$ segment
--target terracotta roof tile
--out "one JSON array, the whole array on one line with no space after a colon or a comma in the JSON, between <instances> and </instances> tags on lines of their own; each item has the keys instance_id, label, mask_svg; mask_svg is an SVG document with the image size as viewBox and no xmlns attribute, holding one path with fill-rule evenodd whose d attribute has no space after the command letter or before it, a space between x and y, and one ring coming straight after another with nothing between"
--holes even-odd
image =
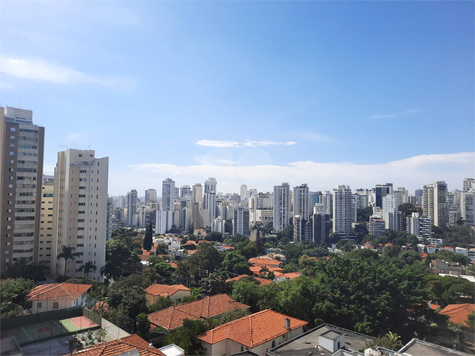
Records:
<instances>
[{"instance_id":1,"label":"terracotta roof tile","mask_svg":"<svg viewBox=\"0 0 475 356\"><path fill-rule=\"evenodd\" d=\"M156 296L161 296L165 297L170 296L181 290L186 291L191 291L190 289L181 284L172 286L160 284L155 284L150 286L145 290L147 294L153 295Z\"/></svg>"},{"instance_id":2,"label":"terracotta roof tile","mask_svg":"<svg viewBox=\"0 0 475 356\"><path fill-rule=\"evenodd\" d=\"M260 282L260 286L266 285L272 283L273 283L272 280L256 277L252 277L255 279ZM243 275L238 276L233 278L227 279L226 282L238 281L246 277L251 277L248 275L243 274Z\"/></svg>"},{"instance_id":3,"label":"terracotta roof tile","mask_svg":"<svg viewBox=\"0 0 475 356\"><path fill-rule=\"evenodd\" d=\"M466 303L468 304L452 304L448 305L438 313L440 314L448 316L450 321L454 323L461 324L468 326L468 324L466 323L468 315L475 311L475 304Z\"/></svg>"},{"instance_id":4,"label":"terracotta roof tile","mask_svg":"<svg viewBox=\"0 0 475 356\"><path fill-rule=\"evenodd\" d=\"M154 347L149 346L148 342L136 335L130 335L130 336L96 345L80 350L75 351L71 355L91 356L113 356L132 351L137 350L140 356L152 356L159 355L164 356L166 355ZM65 354L70 356L71 354Z\"/></svg>"},{"instance_id":5,"label":"terracotta roof tile","mask_svg":"<svg viewBox=\"0 0 475 356\"><path fill-rule=\"evenodd\" d=\"M256 267L259 266L276 266L276 267L282 264L282 262L278 260L274 259L266 258L251 258L250 260L249 258L249 263Z\"/></svg>"},{"instance_id":6,"label":"terracotta roof tile","mask_svg":"<svg viewBox=\"0 0 475 356\"><path fill-rule=\"evenodd\" d=\"M225 339L229 339L247 347L252 348L290 332L285 327L285 318L290 319L290 330L294 330L307 324L308 322L279 313L269 309L241 318L219 326L205 333L197 338L209 344L213 344Z\"/></svg>"},{"instance_id":7,"label":"terracotta roof tile","mask_svg":"<svg viewBox=\"0 0 475 356\"><path fill-rule=\"evenodd\" d=\"M70 296L73 300L77 298L88 290L93 285L85 284L61 283L55 283L51 284L47 284L41 285L36 287L27 294L29 301L35 300L48 299L54 299L58 297L63 297Z\"/></svg>"},{"instance_id":8,"label":"terracotta roof tile","mask_svg":"<svg viewBox=\"0 0 475 356\"><path fill-rule=\"evenodd\" d=\"M159 326L167 330L173 330L182 326L184 320L189 319L193 320L210 318L231 310L242 309L248 309L249 306L235 301L225 294L219 294L196 301L181 304L174 306L149 314L148 317L151 323L151 329Z\"/></svg>"}]
</instances>

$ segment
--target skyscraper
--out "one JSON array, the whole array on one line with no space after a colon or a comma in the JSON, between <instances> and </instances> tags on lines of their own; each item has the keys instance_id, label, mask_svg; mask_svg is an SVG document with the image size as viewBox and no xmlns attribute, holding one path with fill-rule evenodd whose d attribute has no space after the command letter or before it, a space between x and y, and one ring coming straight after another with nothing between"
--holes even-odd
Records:
<instances>
[{"instance_id":1,"label":"skyscraper","mask_svg":"<svg viewBox=\"0 0 475 356\"><path fill-rule=\"evenodd\" d=\"M55 169L53 214L54 222L54 252L56 256L62 252L62 246L74 247L76 252L81 255L74 260L56 259L52 267L52 276L64 275L66 269L66 275L70 277L79 277L83 275L79 268L87 262L91 262L96 266L96 270L90 272L89 277L101 280L100 268L105 265L105 247L107 235L108 195L108 175L109 157L95 158L95 151L89 150L68 149L67 151L59 152Z\"/></svg>"},{"instance_id":2,"label":"skyscraper","mask_svg":"<svg viewBox=\"0 0 475 356\"><path fill-rule=\"evenodd\" d=\"M429 218L433 226L444 227L448 226L449 218L449 212L447 200L448 191L447 184L443 181L438 181L430 184L424 185L423 190L422 203L423 214Z\"/></svg>"},{"instance_id":3,"label":"skyscraper","mask_svg":"<svg viewBox=\"0 0 475 356\"><path fill-rule=\"evenodd\" d=\"M192 188L192 202L195 203L202 203L203 199L203 188L201 184L200 183L196 183Z\"/></svg>"},{"instance_id":4,"label":"skyscraper","mask_svg":"<svg viewBox=\"0 0 475 356\"><path fill-rule=\"evenodd\" d=\"M162 182L162 209L160 210L167 211L173 211L174 209L175 195L175 183L172 179L168 178Z\"/></svg>"},{"instance_id":5,"label":"skyscraper","mask_svg":"<svg viewBox=\"0 0 475 356\"><path fill-rule=\"evenodd\" d=\"M352 208L352 195L350 187L343 185L339 185L338 187L333 189L333 232L343 236L347 237L351 235Z\"/></svg>"},{"instance_id":6,"label":"skyscraper","mask_svg":"<svg viewBox=\"0 0 475 356\"><path fill-rule=\"evenodd\" d=\"M135 226L137 223L137 191L134 189L127 193L127 217L126 222L127 226Z\"/></svg>"},{"instance_id":7,"label":"skyscraper","mask_svg":"<svg viewBox=\"0 0 475 356\"><path fill-rule=\"evenodd\" d=\"M249 236L250 235L249 224L249 210L242 206L238 206L234 211L233 226L233 234L237 234L245 236Z\"/></svg>"},{"instance_id":8,"label":"skyscraper","mask_svg":"<svg viewBox=\"0 0 475 356\"><path fill-rule=\"evenodd\" d=\"M215 178L211 177L207 179L204 184L204 193L211 192L217 193L217 182Z\"/></svg>"},{"instance_id":9,"label":"skyscraper","mask_svg":"<svg viewBox=\"0 0 475 356\"><path fill-rule=\"evenodd\" d=\"M282 231L286 229L290 222L290 187L288 183L283 183L279 186L274 186L274 211L273 226L276 231Z\"/></svg>"},{"instance_id":10,"label":"skyscraper","mask_svg":"<svg viewBox=\"0 0 475 356\"><path fill-rule=\"evenodd\" d=\"M56 256L53 247L54 238L53 237L53 230L54 226L53 221L54 183L54 177L48 176L43 176L42 192L41 199L41 213L40 234L39 241L38 262L43 262L46 267L46 274L50 275L52 263L56 263Z\"/></svg>"},{"instance_id":11,"label":"skyscraper","mask_svg":"<svg viewBox=\"0 0 475 356\"><path fill-rule=\"evenodd\" d=\"M1 189L0 202L2 221L0 225L2 253L0 264L0 273L4 273L7 266L21 258L25 258L29 261L37 262L40 224L43 165L44 139L44 128L33 124L32 111L9 107L0 107L0 135L1 139L0 184Z\"/></svg>"},{"instance_id":12,"label":"skyscraper","mask_svg":"<svg viewBox=\"0 0 475 356\"><path fill-rule=\"evenodd\" d=\"M157 193L155 189L149 189L145 191L145 203L157 202Z\"/></svg>"},{"instance_id":13,"label":"skyscraper","mask_svg":"<svg viewBox=\"0 0 475 356\"><path fill-rule=\"evenodd\" d=\"M307 184L302 184L302 185L294 187L293 192L293 212L294 216L300 215L302 220L308 221L310 214L310 201L309 203L310 194L309 189Z\"/></svg>"},{"instance_id":14,"label":"skyscraper","mask_svg":"<svg viewBox=\"0 0 475 356\"><path fill-rule=\"evenodd\" d=\"M393 189L393 184L391 183L387 183L385 184L377 184L375 190L375 205L378 207L382 208L382 200L385 195L390 194L392 193Z\"/></svg>"}]
</instances>

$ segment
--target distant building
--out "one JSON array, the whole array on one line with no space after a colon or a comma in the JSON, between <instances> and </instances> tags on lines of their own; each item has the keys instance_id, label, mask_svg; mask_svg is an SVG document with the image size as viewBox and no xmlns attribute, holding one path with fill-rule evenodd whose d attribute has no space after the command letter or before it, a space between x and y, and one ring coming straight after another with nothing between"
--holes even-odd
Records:
<instances>
[{"instance_id":1,"label":"distant building","mask_svg":"<svg viewBox=\"0 0 475 356\"><path fill-rule=\"evenodd\" d=\"M303 184L293 188L293 216L300 215L303 220L308 221L310 215L311 209L310 200L309 202L310 195L309 188L307 184Z\"/></svg>"},{"instance_id":2,"label":"distant building","mask_svg":"<svg viewBox=\"0 0 475 356\"><path fill-rule=\"evenodd\" d=\"M423 206L422 206L424 215L428 217L431 221L432 225L439 227L446 227L449 222L449 212L447 200L448 190L445 181L440 181L425 185L424 184L423 195Z\"/></svg>"},{"instance_id":3,"label":"distant building","mask_svg":"<svg viewBox=\"0 0 475 356\"><path fill-rule=\"evenodd\" d=\"M239 206L234 210L233 227L233 234L238 234L246 236L250 236L249 223L249 210L241 206Z\"/></svg>"},{"instance_id":4,"label":"distant building","mask_svg":"<svg viewBox=\"0 0 475 356\"><path fill-rule=\"evenodd\" d=\"M352 195L350 187L343 185L339 185L337 188L333 189L333 232L345 237L350 236L352 232L351 228L352 216Z\"/></svg>"},{"instance_id":5,"label":"distant building","mask_svg":"<svg viewBox=\"0 0 475 356\"><path fill-rule=\"evenodd\" d=\"M393 184L391 183L388 183L384 184L377 184L375 188L375 206L382 208L383 201L383 197L393 192Z\"/></svg>"},{"instance_id":6,"label":"distant building","mask_svg":"<svg viewBox=\"0 0 475 356\"><path fill-rule=\"evenodd\" d=\"M410 234L423 238L427 238L427 239L431 237L431 233L432 225L430 220L428 217L422 216L418 213L412 213L412 216L406 218L406 231Z\"/></svg>"},{"instance_id":7,"label":"distant building","mask_svg":"<svg viewBox=\"0 0 475 356\"><path fill-rule=\"evenodd\" d=\"M274 209L273 226L276 231L282 231L286 229L290 222L290 187L288 183L283 183L279 186L274 186Z\"/></svg>"},{"instance_id":8,"label":"distant building","mask_svg":"<svg viewBox=\"0 0 475 356\"><path fill-rule=\"evenodd\" d=\"M137 222L137 198L138 200L137 191L135 190L131 190L131 191L127 193L127 218L125 222L126 226L135 226Z\"/></svg>"},{"instance_id":9,"label":"distant building","mask_svg":"<svg viewBox=\"0 0 475 356\"><path fill-rule=\"evenodd\" d=\"M172 179L168 178L163 181L162 182L162 203L161 210L168 211L173 211L174 209L175 195L175 183Z\"/></svg>"},{"instance_id":10,"label":"distant building","mask_svg":"<svg viewBox=\"0 0 475 356\"><path fill-rule=\"evenodd\" d=\"M157 202L157 193L155 189L149 189L145 191L145 203Z\"/></svg>"}]
</instances>

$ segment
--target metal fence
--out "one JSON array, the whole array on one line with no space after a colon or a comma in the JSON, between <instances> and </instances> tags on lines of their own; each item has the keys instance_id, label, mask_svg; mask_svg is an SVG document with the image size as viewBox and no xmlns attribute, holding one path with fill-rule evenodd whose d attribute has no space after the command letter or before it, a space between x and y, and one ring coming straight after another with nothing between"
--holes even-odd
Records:
<instances>
[{"instance_id":1,"label":"metal fence","mask_svg":"<svg viewBox=\"0 0 475 356\"><path fill-rule=\"evenodd\" d=\"M13 317L14 318L1 319L1 329L6 330L27 325L49 321L54 320L58 320L63 319L72 318L83 315L82 311L82 307L74 307L43 312L23 316Z\"/></svg>"}]
</instances>

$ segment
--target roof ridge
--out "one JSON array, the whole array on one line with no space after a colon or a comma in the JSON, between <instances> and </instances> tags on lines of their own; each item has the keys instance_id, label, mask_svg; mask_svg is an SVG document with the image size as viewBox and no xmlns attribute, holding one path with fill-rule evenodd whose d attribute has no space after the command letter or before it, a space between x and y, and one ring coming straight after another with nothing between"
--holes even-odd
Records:
<instances>
[{"instance_id":1,"label":"roof ridge","mask_svg":"<svg viewBox=\"0 0 475 356\"><path fill-rule=\"evenodd\" d=\"M254 314L251 314L250 316L249 314L250 330L249 328L250 332L250 341L251 347L254 347L253 337L252 320L252 316Z\"/></svg>"}]
</instances>

